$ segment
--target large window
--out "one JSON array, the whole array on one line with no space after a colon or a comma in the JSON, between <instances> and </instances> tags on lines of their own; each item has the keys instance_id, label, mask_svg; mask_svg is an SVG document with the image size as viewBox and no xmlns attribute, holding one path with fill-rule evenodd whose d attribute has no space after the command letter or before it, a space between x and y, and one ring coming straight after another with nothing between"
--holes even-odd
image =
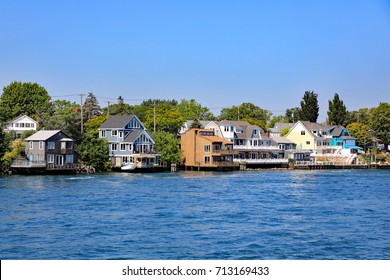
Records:
<instances>
[{"instance_id":1,"label":"large window","mask_svg":"<svg viewBox=\"0 0 390 280\"><path fill-rule=\"evenodd\" d=\"M55 142L51 141L50 141L46 144L48 145L48 149L55 149Z\"/></svg>"},{"instance_id":2,"label":"large window","mask_svg":"<svg viewBox=\"0 0 390 280\"><path fill-rule=\"evenodd\" d=\"M118 131L116 130L112 130L111 132L111 136L117 136L118 135Z\"/></svg>"},{"instance_id":3,"label":"large window","mask_svg":"<svg viewBox=\"0 0 390 280\"><path fill-rule=\"evenodd\" d=\"M72 155L66 155L66 163L69 163L70 164L74 162L74 156Z\"/></svg>"},{"instance_id":4,"label":"large window","mask_svg":"<svg viewBox=\"0 0 390 280\"><path fill-rule=\"evenodd\" d=\"M48 154L47 157L47 163L54 163L54 155L52 154Z\"/></svg>"}]
</instances>

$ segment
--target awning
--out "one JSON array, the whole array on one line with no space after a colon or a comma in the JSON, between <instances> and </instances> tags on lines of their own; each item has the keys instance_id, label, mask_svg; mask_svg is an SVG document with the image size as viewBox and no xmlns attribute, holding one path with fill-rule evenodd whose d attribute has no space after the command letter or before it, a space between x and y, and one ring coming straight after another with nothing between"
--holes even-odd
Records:
<instances>
[{"instance_id":1,"label":"awning","mask_svg":"<svg viewBox=\"0 0 390 280\"><path fill-rule=\"evenodd\" d=\"M363 148L356 146L345 146L344 149L358 149L362 150Z\"/></svg>"}]
</instances>

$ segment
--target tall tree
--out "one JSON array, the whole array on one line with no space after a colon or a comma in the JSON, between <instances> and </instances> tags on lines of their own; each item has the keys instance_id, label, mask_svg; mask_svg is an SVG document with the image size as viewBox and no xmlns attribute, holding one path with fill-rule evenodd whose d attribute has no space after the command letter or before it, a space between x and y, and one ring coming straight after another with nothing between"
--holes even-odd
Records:
<instances>
[{"instance_id":1,"label":"tall tree","mask_svg":"<svg viewBox=\"0 0 390 280\"><path fill-rule=\"evenodd\" d=\"M101 115L102 111L98 101L95 95L91 92L89 92L87 97L85 101L83 106L84 112L84 121L86 121L94 117L99 116Z\"/></svg>"},{"instance_id":2,"label":"tall tree","mask_svg":"<svg viewBox=\"0 0 390 280\"><path fill-rule=\"evenodd\" d=\"M89 131L83 135L83 139L76 149L80 156L80 161L85 165L89 166L93 166L96 170L101 171L105 171L109 169L109 152L108 143L105 138L99 138L98 131Z\"/></svg>"},{"instance_id":3,"label":"tall tree","mask_svg":"<svg viewBox=\"0 0 390 280\"><path fill-rule=\"evenodd\" d=\"M71 137L78 143L81 139L81 122L80 105L76 103L65 100L55 100L49 104L45 112L40 115L40 120L39 124L41 129L50 130L61 130Z\"/></svg>"},{"instance_id":4,"label":"tall tree","mask_svg":"<svg viewBox=\"0 0 390 280\"><path fill-rule=\"evenodd\" d=\"M300 104L301 106L300 116L300 120L304 121L317 122L318 117L319 113L318 96L319 95L313 92L315 91L305 91L303 98Z\"/></svg>"},{"instance_id":5,"label":"tall tree","mask_svg":"<svg viewBox=\"0 0 390 280\"><path fill-rule=\"evenodd\" d=\"M301 109L298 107L293 107L295 108L290 108L286 109L285 115L284 118L284 122L289 123L294 123L300 120Z\"/></svg>"},{"instance_id":6,"label":"tall tree","mask_svg":"<svg viewBox=\"0 0 390 280\"><path fill-rule=\"evenodd\" d=\"M144 124L150 131L154 131L154 124L156 127L156 132L162 131L167 132L174 134L178 132L180 128L183 124L185 120L176 108L172 108L166 104L161 104L157 106L154 111L154 108L149 108L146 113Z\"/></svg>"},{"instance_id":7,"label":"tall tree","mask_svg":"<svg viewBox=\"0 0 390 280\"><path fill-rule=\"evenodd\" d=\"M161 161L166 162L169 164L174 163L179 163L181 160L181 151L179 148L179 141L175 135L167 132L160 131L153 134L153 138L155 142L155 146L156 152L160 154L160 157Z\"/></svg>"},{"instance_id":8,"label":"tall tree","mask_svg":"<svg viewBox=\"0 0 390 280\"><path fill-rule=\"evenodd\" d=\"M367 146L371 144L372 140L372 139L369 132L369 126L365 124L355 122L350 124L346 127L348 131L351 135L352 137L356 138L356 143L357 145L366 149Z\"/></svg>"},{"instance_id":9,"label":"tall tree","mask_svg":"<svg viewBox=\"0 0 390 280\"><path fill-rule=\"evenodd\" d=\"M372 110L372 113L370 114L369 121L370 126L375 132L375 137L379 138L384 144L389 145L390 143L390 104L388 103L380 103L380 105Z\"/></svg>"},{"instance_id":10,"label":"tall tree","mask_svg":"<svg viewBox=\"0 0 390 280\"><path fill-rule=\"evenodd\" d=\"M215 116L210 112L209 108L205 107L198 103L193 99L190 100L182 99L180 103L177 106L177 107L179 111L186 120L191 120L196 118L199 120L215 120Z\"/></svg>"},{"instance_id":11,"label":"tall tree","mask_svg":"<svg viewBox=\"0 0 390 280\"><path fill-rule=\"evenodd\" d=\"M264 124L269 122L270 118L271 118L272 114L270 111L263 109L251 103L243 103L239 106L235 106L228 108L223 108L219 117L220 120L226 119L227 120L238 120L249 119L260 120L264 122Z\"/></svg>"},{"instance_id":12,"label":"tall tree","mask_svg":"<svg viewBox=\"0 0 390 280\"><path fill-rule=\"evenodd\" d=\"M355 122L364 124L368 125L369 123L369 117L373 109L363 108L361 108L356 111L348 111L347 114L346 121L346 125L350 124Z\"/></svg>"},{"instance_id":13,"label":"tall tree","mask_svg":"<svg viewBox=\"0 0 390 280\"><path fill-rule=\"evenodd\" d=\"M36 115L46 110L51 99L47 92L45 88L41 86L36 83L32 83L12 82L11 84L3 88L3 92L0 99L0 121L7 121L24 114L30 117L35 119Z\"/></svg>"},{"instance_id":14,"label":"tall tree","mask_svg":"<svg viewBox=\"0 0 390 280\"><path fill-rule=\"evenodd\" d=\"M328 117L328 123L331 125L342 125L342 126L346 125L347 116L347 112L346 107L343 102L339 97L339 96L336 92L333 99L334 100L329 100L328 103L328 113L327 111Z\"/></svg>"}]
</instances>

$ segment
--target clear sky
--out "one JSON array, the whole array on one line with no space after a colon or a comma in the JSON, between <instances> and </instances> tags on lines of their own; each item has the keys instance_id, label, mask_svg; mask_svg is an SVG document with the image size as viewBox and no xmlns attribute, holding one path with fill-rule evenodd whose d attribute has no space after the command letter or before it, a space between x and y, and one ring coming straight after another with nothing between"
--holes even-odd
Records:
<instances>
[{"instance_id":1,"label":"clear sky","mask_svg":"<svg viewBox=\"0 0 390 280\"><path fill-rule=\"evenodd\" d=\"M123 96L127 104L139 104L142 99L156 98L165 99L195 99L218 115L221 107L228 107L246 102L251 102L278 115L283 115L286 108L298 107L305 91L312 90L319 94L320 116L319 121L325 121L328 102L337 91L349 110L378 106L380 101L390 103L390 4L389 0L263 1L259 0L221 1L212 0L176 1L165 0L91 1L76 0L39 1L0 0L0 86L5 87L13 81L37 82L48 90L49 94L57 99L80 100L75 96L67 96L93 91L104 108L108 101L115 102L118 96Z\"/></svg>"}]
</instances>

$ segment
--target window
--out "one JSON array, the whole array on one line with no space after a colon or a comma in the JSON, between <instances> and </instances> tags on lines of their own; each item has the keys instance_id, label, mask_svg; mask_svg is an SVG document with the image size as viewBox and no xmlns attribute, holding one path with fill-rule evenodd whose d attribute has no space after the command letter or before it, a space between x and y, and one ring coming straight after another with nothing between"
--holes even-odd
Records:
<instances>
[{"instance_id":1,"label":"window","mask_svg":"<svg viewBox=\"0 0 390 280\"><path fill-rule=\"evenodd\" d=\"M47 162L50 163L54 163L54 155L52 154L48 154L47 157Z\"/></svg>"},{"instance_id":2,"label":"window","mask_svg":"<svg viewBox=\"0 0 390 280\"><path fill-rule=\"evenodd\" d=\"M47 144L48 147L46 148L51 149L55 149L55 142L51 141L50 140Z\"/></svg>"},{"instance_id":3,"label":"window","mask_svg":"<svg viewBox=\"0 0 390 280\"><path fill-rule=\"evenodd\" d=\"M254 129L254 135L257 135L257 129Z\"/></svg>"},{"instance_id":4,"label":"window","mask_svg":"<svg viewBox=\"0 0 390 280\"><path fill-rule=\"evenodd\" d=\"M305 130L301 131L301 135L305 135L305 131L303 131Z\"/></svg>"},{"instance_id":5,"label":"window","mask_svg":"<svg viewBox=\"0 0 390 280\"><path fill-rule=\"evenodd\" d=\"M126 151L126 144L120 144L120 150L122 151Z\"/></svg>"},{"instance_id":6,"label":"window","mask_svg":"<svg viewBox=\"0 0 390 280\"><path fill-rule=\"evenodd\" d=\"M17 129L19 127L19 123L16 123L15 126Z\"/></svg>"},{"instance_id":7,"label":"window","mask_svg":"<svg viewBox=\"0 0 390 280\"><path fill-rule=\"evenodd\" d=\"M73 147L73 142L68 141L67 143L66 141L66 148L68 149L72 149Z\"/></svg>"},{"instance_id":8,"label":"window","mask_svg":"<svg viewBox=\"0 0 390 280\"><path fill-rule=\"evenodd\" d=\"M306 144L309 145L310 145L310 141L306 141Z\"/></svg>"},{"instance_id":9,"label":"window","mask_svg":"<svg viewBox=\"0 0 390 280\"><path fill-rule=\"evenodd\" d=\"M123 138L123 131L119 131L119 137L122 138Z\"/></svg>"},{"instance_id":10,"label":"window","mask_svg":"<svg viewBox=\"0 0 390 280\"><path fill-rule=\"evenodd\" d=\"M113 151L117 151L117 144L116 143L112 143L111 146L111 150Z\"/></svg>"},{"instance_id":11,"label":"window","mask_svg":"<svg viewBox=\"0 0 390 280\"><path fill-rule=\"evenodd\" d=\"M106 137L106 132L107 131L103 130L101 132L101 137Z\"/></svg>"},{"instance_id":12,"label":"window","mask_svg":"<svg viewBox=\"0 0 390 280\"><path fill-rule=\"evenodd\" d=\"M118 131L116 130L112 130L111 132L111 136L117 136L118 135Z\"/></svg>"},{"instance_id":13,"label":"window","mask_svg":"<svg viewBox=\"0 0 390 280\"><path fill-rule=\"evenodd\" d=\"M229 126L224 126L224 130L225 132L229 131Z\"/></svg>"},{"instance_id":14,"label":"window","mask_svg":"<svg viewBox=\"0 0 390 280\"><path fill-rule=\"evenodd\" d=\"M43 144L44 142L43 141L39 141L39 150L43 150Z\"/></svg>"},{"instance_id":15,"label":"window","mask_svg":"<svg viewBox=\"0 0 390 280\"><path fill-rule=\"evenodd\" d=\"M29 141L29 149L33 149L33 141Z\"/></svg>"},{"instance_id":16,"label":"window","mask_svg":"<svg viewBox=\"0 0 390 280\"><path fill-rule=\"evenodd\" d=\"M204 163L206 164L210 164L210 156L205 156L204 159Z\"/></svg>"},{"instance_id":17,"label":"window","mask_svg":"<svg viewBox=\"0 0 390 280\"><path fill-rule=\"evenodd\" d=\"M73 155L66 155L66 163L68 163L72 164L74 162L74 158Z\"/></svg>"},{"instance_id":18,"label":"window","mask_svg":"<svg viewBox=\"0 0 390 280\"><path fill-rule=\"evenodd\" d=\"M204 145L204 152L210 152L210 145Z\"/></svg>"},{"instance_id":19,"label":"window","mask_svg":"<svg viewBox=\"0 0 390 280\"><path fill-rule=\"evenodd\" d=\"M133 147L132 148L132 144L129 144L129 151L132 151Z\"/></svg>"}]
</instances>

